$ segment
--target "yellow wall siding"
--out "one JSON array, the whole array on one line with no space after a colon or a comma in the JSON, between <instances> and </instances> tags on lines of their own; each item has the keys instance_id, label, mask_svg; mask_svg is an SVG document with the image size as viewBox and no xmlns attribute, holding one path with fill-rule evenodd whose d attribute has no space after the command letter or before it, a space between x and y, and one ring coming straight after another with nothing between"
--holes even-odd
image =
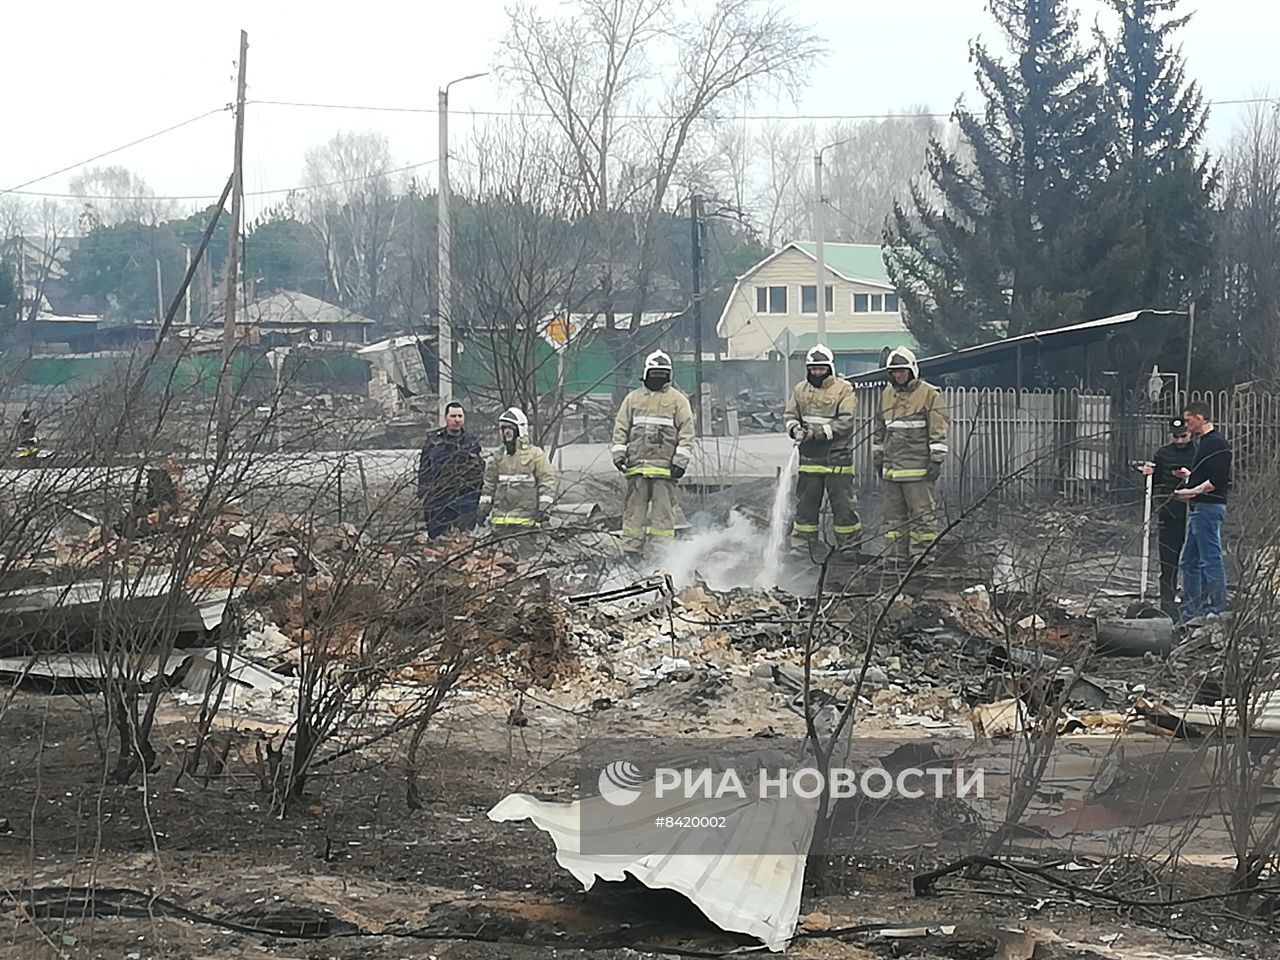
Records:
<instances>
[{"instance_id":1,"label":"yellow wall siding","mask_svg":"<svg viewBox=\"0 0 1280 960\"><path fill-rule=\"evenodd\" d=\"M784 329L790 329L794 341L805 334L817 332L816 316L792 319L779 316L753 317L728 340L728 359L755 359L783 346L779 341ZM847 316L827 317L827 333L885 333L885 346L895 347L909 334L901 323L894 325L894 315L862 314L857 319Z\"/></svg>"},{"instance_id":2,"label":"yellow wall siding","mask_svg":"<svg viewBox=\"0 0 1280 960\"><path fill-rule=\"evenodd\" d=\"M789 249L738 283L725 309L720 334L728 339L728 357L735 359L755 358L772 350L777 337L788 328L796 339L806 333L816 333L817 314L800 312L801 285L814 285L816 278L816 263L799 250ZM906 329L900 313L852 313L852 295L856 293L883 294L893 290L880 286L851 283L828 271L829 284L833 286L833 309L826 316L828 332L885 332L888 339L897 342ZM756 314L756 287L787 286L788 310L786 314Z\"/></svg>"}]
</instances>

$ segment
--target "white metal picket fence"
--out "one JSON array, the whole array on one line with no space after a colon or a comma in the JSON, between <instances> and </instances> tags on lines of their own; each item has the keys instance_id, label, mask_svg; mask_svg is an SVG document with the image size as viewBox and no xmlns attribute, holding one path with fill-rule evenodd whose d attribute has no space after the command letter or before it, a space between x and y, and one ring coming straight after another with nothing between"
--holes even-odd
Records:
<instances>
[{"instance_id":1,"label":"white metal picket fence","mask_svg":"<svg viewBox=\"0 0 1280 960\"><path fill-rule=\"evenodd\" d=\"M967 501L989 494L1003 500L1050 496L1082 502L1102 501L1137 484L1133 463L1148 459L1156 448L1168 441L1168 420L1182 412L1186 399L1166 392L1156 403L1144 398L1126 405L1107 394L1076 390L1031 390L951 388L942 391L951 417L950 454L942 482L948 491ZM1280 443L1280 394L1241 391L1191 394L1191 399L1208 402L1218 425L1234 447L1237 483L1275 465ZM859 388L857 443L855 447L855 475L872 476L870 443L881 387Z\"/></svg>"}]
</instances>

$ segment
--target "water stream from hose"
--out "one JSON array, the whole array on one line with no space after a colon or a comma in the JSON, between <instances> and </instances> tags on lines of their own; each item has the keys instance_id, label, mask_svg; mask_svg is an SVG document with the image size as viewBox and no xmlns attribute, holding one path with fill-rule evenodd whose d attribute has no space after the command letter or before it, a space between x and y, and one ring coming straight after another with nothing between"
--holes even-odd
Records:
<instances>
[{"instance_id":1,"label":"water stream from hose","mask_svg":"<svg viewBox=\"0 0 1280 960\"><path fill-rule=\"evenodd\" d=\"M794 490L799 461L799 448L797 444L792 449L778 478L770 515L769 537L763 566L756 580L756 586L767 587L777 586L790 531L795 502Z\"/></svg>"}]
</instances>

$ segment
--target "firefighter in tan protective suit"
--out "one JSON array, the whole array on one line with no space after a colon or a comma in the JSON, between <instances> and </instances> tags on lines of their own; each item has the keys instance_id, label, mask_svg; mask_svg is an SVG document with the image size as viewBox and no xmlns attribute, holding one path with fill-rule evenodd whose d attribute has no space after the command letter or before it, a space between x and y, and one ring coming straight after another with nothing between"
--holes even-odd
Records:
<instances>
[{"instance_id":1,"label":"firefighter in tan protective suit","mask_svg":"<svg viewBox=\"0 0 1280 960\"><path fill-rule=\"evenodd\" d=\"M501 415L498 422L504 446L485 464L483 483L478 510L478 518L482 523L487 519L495 533L512 533L533 528L546 521L555 496L555 476L544 450L530 443L528 419L520 408L511 407Z\"/></svg>"},{"instance_id":2,"label":"firefighter in tan protective suit","mask_svg":"<svg viewBox=\"0 0 1280 960\"><path fill-rule=\"evenodd\" d=\"M948 415L938 389L920 378L917 361L912 351L901 346L891 352L887 365L891 382L884 390L876 417L876 429L872 448L873 460L885 481L884 519L885 536L892 548L890 560L902 563L925 554L937 537L934 488L947 453Z\"/></svg>"},{"instance_id":3,"label":"firefighter in tan protective suit","mask_svg":"<svg viewBox=\"0 0 1280 960\"><path fill-rule=\"evenodd\" d=\"M613 464L628 479L623 516L623 546L630 553L640 553L649 538L669 540L674 538L678 511L676 483L687 469L695 435L693 415L689 399L671 384L673 363L667 354L659 350L649 354L644 363L643 386L632 391L624 400L616 415L611 448Z\"/></svg>"},{"instance_id":4,"label":"firefighter in tan protective suit","mask_svg":"<svg viewBox=\"0 0 1280 960\"><path fill-rule=\"evenodd\" d=\"M837 548L844 559L856 559L861 533L861 525L856 509L852 462L852 440L855 427L856 394L849 382L835 375L834 356L825 345L818 344L806 354L807 379L796 385L785 408L784 417L787 433L799 446L800 458L796 488L797 499L792 531L794 550L807 554L819 531L819 519L824 493L831 507Z\"/></svg>"}]
</instances>

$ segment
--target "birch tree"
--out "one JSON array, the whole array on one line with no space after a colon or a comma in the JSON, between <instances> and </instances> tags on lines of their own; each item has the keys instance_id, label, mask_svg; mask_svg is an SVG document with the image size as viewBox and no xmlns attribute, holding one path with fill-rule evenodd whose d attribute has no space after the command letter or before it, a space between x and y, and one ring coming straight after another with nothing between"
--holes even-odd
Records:
<instances>
[{"instance_id":1,"label":"birch tree","mask_svg":"<svg viewBox=\"0 0 1280 960\"><path fill-rule=\"evenodd\" d=\"M102 167L90 167L70 180L68 190L79 202L78 229L84 235L96 228L134 221L146 226L155 226L172 216L175 210L172 202L158 199L154 191L140 175L122 166L113 165Z\"/></svg>"},{"instance_id":2,"label":"birch tree","mask_svg":"<svg viewBox=\"0 0 1280 960\"><path fill-rule=\"evenodd\" d=\"M632 333L637 334L652 280L655 229L664 210L672 204L676 176L692 145L727 108L766 87L795 91L824 50L814 33L765 0L717 0L685 6L670 0L574 0L560 16L542 17L527 5L513 10L504 47L503 69L520 84L530 104L548 113L565 143L566 173L584 184L583 209L596 219L605 253L599 268L598 295L609 326L614 326L616 288L623 282L629 295ZM634 241L625 273L616 258L625 238ZM619 223L629 223L631 238L621 237Z\"/></svg>"},{"instance_id":3,"label":"birch tree","mask_svg":"<svg viewBox=\"0 0 1280 960\"><path fill-rule=\"evenodd\" d=\"M387 310L380 280L391 244L401 201L393 192L390 151L386 139L381 134L371 133L338 133L326 145L306 151L306 199L309 221L322 246L327 265L329 289L340 304L375 319L383 319Z\"/></svg>"}]
</instances>

